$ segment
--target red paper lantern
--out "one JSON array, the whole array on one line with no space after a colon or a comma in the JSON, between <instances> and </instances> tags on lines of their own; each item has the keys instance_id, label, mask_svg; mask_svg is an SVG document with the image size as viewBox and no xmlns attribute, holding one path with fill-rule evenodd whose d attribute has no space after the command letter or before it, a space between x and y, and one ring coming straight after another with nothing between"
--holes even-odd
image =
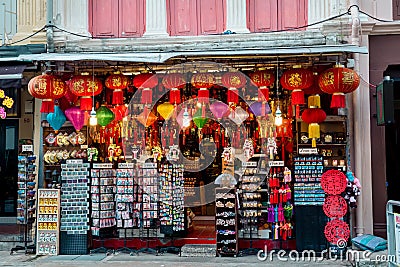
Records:
<instances>
[{"instance_id":1,"label":"red paper lantern","mask_svg":"<svg viewBox=\"0 0 400 267\"><path fill-rule=\"evenodd\" d=\"M249 76L253 84L257 86L259 88L258 93L258 100L264 102L269 100L269 86L273 86L275 81L275 76L273 72L269 70L261 70L250 73Z\"/></svg>"},{"instance_id":2,"label":"red paper lantern","mask_svg":"<svg viewBox=\"0 0 400 267\"><path fill-rule=\"evenodd\" d=\"M81 110L91 110L93 105L92 97L97 95L101 93L103 88L101 80L95 77L88 75L77 75L72 78L69 82L69 89L72 93L80 98L80 106Z\"/></svg>"},{"instance_id":3,"label":"red paper lantern","mask_svg":"<svg viewBox=\"0 0 400 267\"><path fill-rule=\"evenodd\" d=\"M142 89L141 102L143 104L148 104L152 103L152 88L156 87L158 84L158 76L154 74L148 73L143 73L138 75L133 78L133 84L136 88L141 89Z\"/></svg>"},{"instance_id":4,"label":"red paper lantern","mask_svg":"<svg viewBox=\"0 0 400 267\"><path fill-rule=\"evenodd\" d=\"M43 74L35 77L30 80L28 86L28 90L31 95L36 98L42 99L42 103L40 113L54 113L54 100L62 97L66 94L67 90L66 85L60 78L54 75L47 74Z\"/></svg>"},{"instance_id":5,"label":"red paper lantern","mask_svg":"<svg viewBox=\"0 0 400 267\"><path fill-rule=\"evenodd\" d=\"M323 206L323 210L326 215L330 218L340 218L344 216L347 212L347 203L345 199L342 196L338 195L330 195L325 198L325 200Z\"/></svg>"},{"instance_id":6,"label":"red paper lantern","mask_svg":"<svg viewBox=\"0 0 400 267\"><path fill-rule=\"evenodd\" d=\"M321 179L321 186L325 193L332 195L338 195L345 191L345 189L347 185L347 181L346 177L344 173L338 170L333 169L327 171L322 174Z\"/></svg>"},{"instance_id":7,"label":"red paper lantern","mask_svg":"<svg viewBox=\"0 0 400 267\"><path fill-rule=\"evenodd\" d=\"M338 219L334 219L334 220L328 222L325 227L324 231L325 237L326 237L328 242L335 245L342 246L341 242L347 242L347 241L350 236L350 232L349 225L343 221Z\"/></svg>"},{"instance_id":8,"label":"red paper lantern","mask_svg":"<svg viewBox=\"0 0 400 267\"><path fill-rule=\"evenodd\" d=\"M318 73L315 73L314 71L314 76L313 83L310 87L303 89L304 94L309 95L319 95L323 93L325 93L320 89L319 85L319 81L318 83L319 78Z\"/></svg>"},{"instance_id":9,"label":"red paper lantern","mask_svg":"<svg viewBox=\"0 0 400 267\"><path fill-rule=\"evenodd\" d=\"M162 81L163 86L168 89L170 89L169 98L170 103L173 104L179 104L181 101L180 93L180 89L185 87L186 83L186 80L183 74L179 73L172 73L165 75Z\"/></svg>"},{"instance_id":10,"label":"red paper lantern","mask_svg":"<svg viewBox=\"0 0 400 267\"><path fill-rule=\"evenodd\" d=\"M112 90L113 90L112 103L112 104L119 105L123 104L123 92L122 90L126 89L128 86L129 81L128 77L118 72L115 73L110 75L106 78L105 83L106 87Z\"/></svg>"},{"instance_id":11,"label":"red paper lantern","mask_svg":"<svg viewBox=\"0 0 400 267\"><path fill-rule=\"evenodd\" d=\"M309 124L308 129L309 136L312 140L312 147L316 147L316 139L320 138L320 130L319 123L323 122L326 118L326 114L323 109L319 108L308 108L303 111L302 116L301 116L303 121Z\"/></svg>"},{"instance_id":12,"label":"red paper lantern","mask_svg":"<svg viewBox=\"0 0 400 267\"><path fill-rule=\"evenodd\" d=\"M284 72L280 79L281 86L285 89L292 90L292 104L296 106L296 117L298 117L300 113L300 109L299 105L305 104L304 93L302 90L312 86L314 77L313 76L313 72L310 70L302 68L295 67L291 69Z\"/></svg>"},{"instance_id":13,"label":"red paper lantern","mask_svg":"<svg viewBox=\"0 0 400 267\"><path fill-rule=\"evenodd\" d=\"M246 77L243 73L239 72L227 72L221 77L223 86L227 87L228 88L227 97L227 102L231 104L237 104L239 101L238 88L241 88L245 86L247 81Z\"/></svg>"},{"instance_id":14,"label":"red paper lantern","mask_svg":"<svg viewBox=\"0 0 400 267\"><path fill-rule=\"evenodd\" d=\"M198 101L201 103L209 103L209 88L211 88L215 83L215 78L213 74L211 73L194 73L191 79L191 85L199 89L198 92Z\"/></svg>"},{"instance_id":15,"label":"red paper lantern","mask_svg":"<svg viewBox=\"0 0 400 267\"><path fill-rule=\"evenodd\" d=\"M323 92L327 93L332 94L331 108L345 108L345 98L344 94L349 93L355 91L358 87L360 83L360 79L357 73L353 70L346 68L342 65L335 65L334 67L327 70L320 74L318 82L320 87Z\"/></svg>"}]
</instances>

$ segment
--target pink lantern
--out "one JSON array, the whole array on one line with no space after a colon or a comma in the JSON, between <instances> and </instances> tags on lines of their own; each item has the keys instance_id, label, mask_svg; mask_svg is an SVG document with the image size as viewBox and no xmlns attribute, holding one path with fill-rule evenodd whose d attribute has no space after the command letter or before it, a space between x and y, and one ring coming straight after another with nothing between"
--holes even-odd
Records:
<instances>
[{"instance_id":1,"label":"pink lantern","mask_svg":"<svg viewBox=\"0 0 400 267\"><path fill-rule=\"evenodd\" d=\"M210 105L210 109L213 114L218 120L222 119L222 118L225 114L229 108L230 107L226 104L220 101L216 101Z\"/></svg>"},{"instance_id":2,"label":"pink lantern","mask_svg":"<svg viewBox=\"0 0 400 267\"><path fill-rule=\"evenodd\" d=\"M188 127L188 125L192 119L192 117L190 113L187 109L183 108L181 110L176 117L176 120L179 125L181 129L184 128Z\"/></svg>"},{"instance_id":3,"label":"pink lantern","mask_svg":"<svg viewBox=\"0 0 400 267\"><path fill-rule=\"evenodd\" d=\"M76 131L80 131L85 124L85 120L86 116L85 115L85 111L80 109L79 107L72 107L66 110L65 111L65 115L72 124L74 127Z\"/></svg>"}]
</instances>

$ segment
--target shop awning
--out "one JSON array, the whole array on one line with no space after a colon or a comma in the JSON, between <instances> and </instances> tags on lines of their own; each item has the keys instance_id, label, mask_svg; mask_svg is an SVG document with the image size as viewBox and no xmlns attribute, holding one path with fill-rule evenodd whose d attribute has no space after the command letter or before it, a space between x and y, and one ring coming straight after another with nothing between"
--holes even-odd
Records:
<instances>
[{"instance_id":1,"label":"shop awning","mask_svg":"<svg viewBox=\"0 0 400 267\"><path fill-rule=\"evenodd\" d=\"M23 76L22 74L26 67L26 65L5 65L1 66L0 64L0 88L17 88L21 87L21 80Z\"/></svg>"},{"instance_id":2,"label":"shop awning","mask_svg":"<svg viewBox=\"0 0 400 267\"><path fill-rule=\"evenodd\" d=\"M322 55L346 53L358 53L367 54L369 50L365 47L361 47L352 45L334 45L330 46L324 45L319 46L301 47L288 47L253 49L241 49L221 50L215 49L196 51L192 50L167 52L142 52L120 53L48 53L24 55L19 55L18 60L23 61L73 61L94 60L107 61L134 62L157 63L163 63L170 59L177 57L209 57L209 58L221 56L248 56L252 55L267 56L300 55Z\"/></svg>"}]
</instances>

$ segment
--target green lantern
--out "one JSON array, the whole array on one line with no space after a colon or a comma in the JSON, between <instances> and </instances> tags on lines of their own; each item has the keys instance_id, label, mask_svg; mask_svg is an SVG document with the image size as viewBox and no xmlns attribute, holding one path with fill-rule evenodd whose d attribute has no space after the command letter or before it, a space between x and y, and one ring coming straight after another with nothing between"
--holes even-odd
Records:
<instances>
[{"instance_id":1,"label":"green lantern","mask_svg":"<svg viewBox=\"0 0 400 267\"><path fill-rule=\"evenodd\" d=\"M113 112L108 108L104 105L103 105L96 111L97 121L98 119L98 124L102 126L103 127L107 126L108 124L114 120L115 116Z\"/></svg>"}]
</instances>

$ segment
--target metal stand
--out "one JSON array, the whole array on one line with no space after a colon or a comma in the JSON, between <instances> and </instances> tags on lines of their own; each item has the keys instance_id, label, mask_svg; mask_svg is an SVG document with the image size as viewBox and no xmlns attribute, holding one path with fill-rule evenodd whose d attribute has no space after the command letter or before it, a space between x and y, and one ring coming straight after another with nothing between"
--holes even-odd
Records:
<instances>
[{"instance_id":1,"label":"metal stand","mask_svg":"<svg viewBox=\"0 0 400 267\"><path fill-rule=\"evenodd\" d=\"M149 237L150 239L150 232L149 234L150 229L148 227L146 230L147 234L146 239L146 247L144 248L140 248L142 249L137 250L136 254L138 255L141 251L141 253L153 254L158 255L158 251L155 249L149 247L149 241L150 243Z\"/></svg>"},{"instance_id":2,"label":"metal stand","mask_svg":"<svg viewBox=\"0 0 400 267\"><path fill-rule=\"evenodd\" d=\"M126 237L127 239L126 234L126 229L124 229L124 247L120 248L119 247L116 251L115 249L115 252L123 253L127 253L131 255L129 256L138 255L138 250L134 249L128 248L126 242L127 242Z\"/></svg>"}]
</instances>

